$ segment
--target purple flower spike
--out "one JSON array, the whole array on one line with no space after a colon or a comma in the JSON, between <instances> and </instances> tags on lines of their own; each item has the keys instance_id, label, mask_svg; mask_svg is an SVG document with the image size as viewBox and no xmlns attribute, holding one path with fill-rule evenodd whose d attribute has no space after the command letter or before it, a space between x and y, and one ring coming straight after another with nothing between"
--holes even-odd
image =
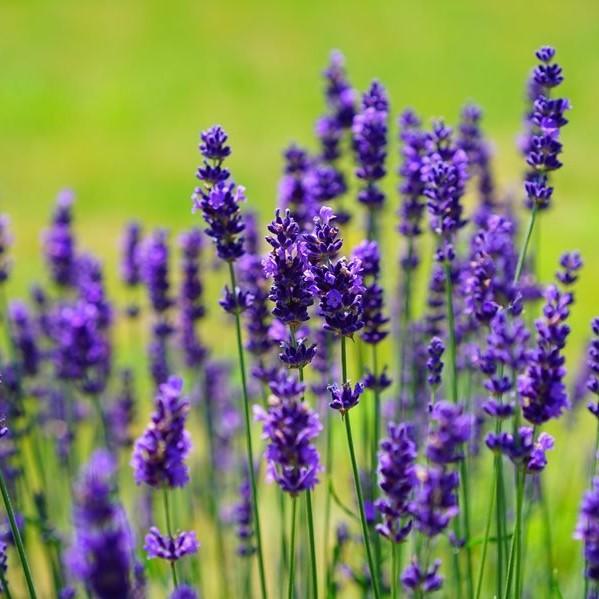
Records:
<instances>
[{"instance_id":1,"label":"purple flower spike","mask_svg":"<svg viewBox=\"0 0 599 599\"><path fill-rule=\"evenodd\" d=\"M221 127L214 126L201 134L201 141L200 150L204 159L203 165L198 169L197 178L203 183L201 187L196 188L192 197L194 209L201 210L207 226L205 230L208 236L212 238L216 246L217 255L224 261L232 262L244 255L244 243L243 232L246 227L240 211L240 203L245 201L245 189L229 179L230 174L228 170L222 167L222 162L231 152L230 147L226 145L227 135Z\"/></svg>"},{"instance_id":2,"label":"purple flower spike","mask_svg":"<svg viewBox=\"0 0 599 599\"><path fill-rule=\"evenodd\" d=\"M89 463L81 475L74 492L73 518L75 525L75 536L74 541L68 552L66 561L72 574L84 583L96 597L103 599L114 597L129 597L131 592L131 574L133 566L134 540L123 509L114 499L116 464L113 457L106 450L98 450L92 456Z\"/></svg>"},{"instance_id":3,"label":"purple flower spike","mask_svg":"<svg viewBox=\"0 0 599 599\"><path fill-rule=\"evenodd\" d=\"M305 339L298 339L297 344L293 345L286 342L282 343L281 346L282 351L279 355L280 360L290 368L303 368L307 365L310 364L316 354L316 345L314 344L308 345Z\"/></svg>"},{"instance_id":4,"label":"purple flower spike","mask_svg":"<svg viewBox=\"0 0 599 599\"><path fill-rule=\"evenodd\" d=\"M252 305L253 298L252 294L237 287L236 288L234 293L230 290L228 286L225 286L223 297L219 300L219 304L223 309L226 312L230 314L240 314L244 312Z\"/></svg>"},{"instance_id":5,"label":"purple flower spike","mask_svg":"<svg viewBox=\"0 0 599 599\"><path fill-rule=\"evenodd\" d=\"M443 364L442 357L445 350L445 346L439 337L433 337L430 342L427 349L428 356L427 365L428 374L427 381L433 387L438 387L441 382L441 375L443 368Z\"/></svg>"},{"instance_id":6,"label":"purple flower spike","mask_svg":"<svg viewBox=\"0 0 599 599\"><path fill-rule=\"evenodd\" d=\"M269 441L265 454L268 465L268 477L279 485L282 490L294 496L303 491L313 489L318 482L318 475L321 470L319 454L316 448L311 442L322 430L318 417L306 403L293 399L274 397L270 400L267 411L260 406L254 406L255 418L263 423L263 438Z\"/></svg>"},{"instance_id":7,"label":"purple flower spike","mask_svg":"<svg viewBox=\"0 0 599 599\"><path fill-rule=\"evenodd\" d=\"M188 399L182 397L182 379L172 376L166 383L160 386L150 424L135 443L131 464L134 470L135 479L138 484L144 483L152 487L182 487L189 481L189 470L185 460L191 449L190 434L184 429L189 407Z\"/></svg>"},{"instance_id":8,"label":"purple flower spike","mask_svg":"<svg viewBox=\"0 0 599 599\"><path fill-rule=\"evenodd\" d=\"M359 403L359 399L364 389L363 383L358 383L352 388L350 383L346 382L340 388L336 383L328 387L331 397L329 405L332 409L338 410L342 415Z\"/></svg>"},{"instance_id":9,"label":"purple flower spike","mask_svg":"<svg viewBox=\"0 0 599 599\"><path fill-rule=\"evenodd\" d=\"M200 546L197 540L195 532L191 531L180 532L175 536L168 536L162 535L157 527L151 527L145 538L144 549L147 553L149 558L158 558L174 562L187 555L196 554Z\"/></svg>"},{"instance_id":10,"label":"purple flower spike","mask_svg":"<svg viewBox=\"0 0 599 599\"><path fill-rule=\"evenodd\" d=\"M473 430L473 420L471 415L464 412L463 406L445 401L439 401L433 405L430 417L435 426L431 428L427 442L426 453L427 459L434 464L444 465L461 461L464 457L462 445L470 440Z\"/></svg>"},{"instance_id":11,"label":"purple flower spike","mask_svg":"<svg viewBox=\"0 0 599 599\"><path fill-rule=\"evenodd\" d=\"M593 337L589 345L587 352L587 366L589 374L586 384L588 390L597 397L597 402L589 404L588 408L590 412L599 418L599 317L592 320L591 326Z\"/></svg>"},{"instance_id":12,"label":"purple flower spike","mask_svg":"<svg viewBox=\"0 0 599 599\"><path fill-rule=\"evenodd\" d=\"M320 208L319 213L314 219L314 227L312 233L305 235L305 240L307 256L309 261L312 265L322 264L336 259L342 246L342 241L339 235L339 230L333 222L336 218L332 209L326 205Z\"/></svg>"},{"instance_id":13,"label":"purple flower spike","mask_svg":"<svg viewBox=\"0 0 599 599\"><path fill-rule=\"evenodd\" d=\"M41 355L33 319L28 307L23 302L17 301L12 301L9 306L9 319L11 324L10 329L13 344L18 356L20 367L23 373L29 376L34 376L37 374L41 359Z\"/></svg>"},{"instance_id":14,"label":"purple flower spike","mask_svg":"<svg viewBox=\"0 0 599 599\"><path fill-rule=\"evenodd\" d=\"M583 498L575 533L574 537L584 542L585 576L592 582L599 583L599 478L595 477L592 482L591 489L586 492Z\"/></svg>"},{"instance_id":15,"label":"purple flower spike","mask_svg":"<svg viewBox=\"0 0 599 599\"><path fill-rule=\"evenodd\" d=\"M314 211L312 198L307 179L310 168L310 160L306 151L292 143L284 152L285 163L284 168L284 174L279 183L278 196L278 205L285 210L289 210L293 217L302 227L308 223Z\"/></svg>"},{"instance_id":16,"label":"purple flower spike","mask_svg":"<svg viewBox=\"0 0 599 599\"><path fill-rule=\"evenodd\" d=\"M307 276L309 266L305 244L300 234L299 226L287 210L284 216L277 210L275 218L268 227L270 234L266 239L273 248L264 262L264 274L273 280L269 297L275 304L272 314L283 323L295 330L304 322L309 319L308 309L313 303L313 294L311 288L311 282Z\"/></svg>"},{"instance_id":17,"label":"purple flower spike","mask_svg":"<svg viewBox=\"0 0 599 599\"><path fill-rule=\"evenodd\" d=\"M410 565L406 567L401 576L401 581L405 588L410 594L420 596L421 592L430 593L442 588L443 578L438 572L441 564L440 560L436 560L428 570L424 571L414 558Z\"/></svg>"},{"instance_id":18,"label":"purple flower spike","mask_svg":"<svg viewBox=\"0 0 599 599\"><path fill-rule=\"evenodd\" d=\"M565 287L572 285L577 281L579 274L579 270L583 267L583 262L579 252L573 251L575 252L567 252L562 255L559 263L562 269L556 273L556 279Z\"/></svg>"},{"instance_id":19,"label":"purple flower spike","mask_svg":"<svg viewBox=\"0 0 599 599\"><path fill-rule=\"evenodd\" d=\"M379 485L386 496L377 501L376 506L381 514L383 522L377 525L376 530L383 536L395 543L403 542L411 530L412 524L408 510L409 498L416 484L416 480L414 467L416 456L416 446L411 437L412 432L409 426L404 423L397 425L391 422L388 426L388 437L382 440L380 445L378 469L379 477Z\"/></svg>"},{"instance_id":20,"label":"purple flower spike","mask_svg":"<svg viewBox=\"0 0 599 599\"><path fill-rule=\"evenodd\" d=\"M348 81L345 66L345 57L338 51L332 51L329 64L323 74L326 81L326 87L325 91L328 105L332 112L336 122L340 128L348 128L351 126L355 112L356 96Z\"/></svg>"},{"instance_id":21,"label":"purple flower spike","mask_svg":"<svg viewBox=\"0 0 599 599\"><path fill-rule=\"evenodd\" d=\"M50 228L44 233L44 254L54 283L60 287L70 287L76 282L76 257L75 238L72 231L72 206L74 198L73 192L69 190L63 190L58 196Z\"/></svg>"},{"instance_id":22,"label":"purple flower spike","mask_svg":"<svg viewBox=\"0 0 599 599\"><path fill-rule=\"evenodd\" d=\"M136 287L141 281L140 247L142 235L142 230L140 225L137 221L132 221L125 226L121 243L121 278L124 284L129 287Z\"/></svg>"},{"instance_id":23,"label":"purple flower spike","mask_svg":"<svg viewBox=\"0 0 599 599\"><path fill-rule=\"evenodd\" d=\"M543 470L547 464L546 452L554 447L554 439L548 433L541 433L536 441L533 439L533 429L529 427L519 427L516 438L510 433L505 432L499 433L489 433L485 441L487 446L491 451L503 453L513 462L518 465L522 465L528 472L539 472Z\"/></svg>"},{"instance_id":24,"label":"purple flower spike","mask_svg":"<svg viewBox=\"0 0 599 599\"><path fill-rule=\"evenodd\" d=\"M567 394L563 380L566 373L563 352L570 329L566 322L569 315L569 307L573 301L572 293L562 292L554 285L548 287L545 294L546 303L543 310L543 317L536 321L537 335L537 345L530 353L526 370L518 379L518 390L522 398L524 416L529 422L538 425L558 416L569 406Z\"/></svg>"}]
</instances>

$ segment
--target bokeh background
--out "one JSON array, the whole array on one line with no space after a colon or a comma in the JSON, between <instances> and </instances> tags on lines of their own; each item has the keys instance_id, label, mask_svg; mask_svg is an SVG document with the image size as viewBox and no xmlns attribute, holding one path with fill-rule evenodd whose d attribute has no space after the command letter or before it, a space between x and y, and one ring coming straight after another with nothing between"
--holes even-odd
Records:
<instances>
[{"instance_id":1,"label":"bokeh background","mask_svg":"<svg viewBox=\"0 0 599 599\"><path fill-rule=\"evenodd\" d=\"M15 235L15 271L9 295L24 293L31 278L41 276L40 236L59 188L69 186L77 192L77 228L84 246L104 258L110 284L115 287L119 231L129 216L176 231L200 221L190 210L199 131L216 121L226 126L235 152L230 162L237 181L246 185L250 204L267 219L273 208L282 164L281 150L291 139L314 148L313 123L324 107L320 74L333 47L345 52L351 81L361 90L376 76L387 86L395 114L410 105L426 119L439 115L454 123L464 101L474 101L484 107L484 128L494 142L498 183L518 201L523 164L515 146L524 107L524 84L534 60L533 50L546 42L556 46L567 78L562 90L574 106L563 134L565 167L555 176L555 207L541 219L541 273L549 278L558 255L565 249L580 249L587 265L580 282L569 356L571 371L578 365L589 319L599 312L597 272L599 265L599 3L593 0L549 1L432 0L417 2L342 0L167 2L161 0L43 1L0 3L0 210L10 214ZM571 539L580 493L585 483L581 455L592 445L592 424L583 419L561 432L555 467L549 469L558 552L557 565L575 580L579 548ZM396 239L388 233L384 263L389 271L395 270ZM389 228L392 232L395 179L389 176Z\"/></svg>"}]
</instances>

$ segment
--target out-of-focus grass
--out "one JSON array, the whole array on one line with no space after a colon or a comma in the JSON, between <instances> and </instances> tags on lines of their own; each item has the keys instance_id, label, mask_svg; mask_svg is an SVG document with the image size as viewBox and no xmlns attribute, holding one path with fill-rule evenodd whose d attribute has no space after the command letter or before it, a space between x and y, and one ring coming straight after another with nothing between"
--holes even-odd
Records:
<instances>
[{"instance_id":1,"label":"out-of-focus grass","mask_svg":"<svg viewBox=\"0 0 599 599\"><path fill-rule=\"evenodd\" d=\"M555 207L542 218L542 272L548 278L562 249L580 248L588 265L581 279L573 321L572 367L576 365L589 318L599 311L595 270L599 262L599 181L595 169L599 146L599 4L591 0L576 0L569 3L471 0L418 2L359 1L169 2L144 0L89 2L66 1L5 3L0 7L0 54L3 68L0 90L0 210L10 213L16 238L12 293L22 293L32 277L40 277L39 238L57 189L69 185L77 191L77 227L82 245L105 258L110 281L115 281L118 236L122 222L131 216L176 230L199 221L189 213L199 129L220 121L230 133L234 154L230 163L237 180L247 186L250 204L267 217L274 205L281 149L291 139L312 145L312 123L323 107L319 74L332 47L346 53L351 79L362 90L372 76L380 78L388 88L395 112L410 104L426 118L442 115L453 122L464 100L475 100L485 108L485 129L496 143L498 180L519 199L522 164L514 145L521 119L524 82L533 63L533 50L543 42L555 45L567 77L563 90L572 100L571 124L564 130L565 168L555 178ZM579 430L561 433L548 475L555 515L556 565L571 572L578 553L571 536L579 496L584 484L582 453L593 444L589 422ZM394 271L396 251L394 237L387 235L386 269ZM531 544L542 540L533 521Z\"/></svg>"}]
</instances>

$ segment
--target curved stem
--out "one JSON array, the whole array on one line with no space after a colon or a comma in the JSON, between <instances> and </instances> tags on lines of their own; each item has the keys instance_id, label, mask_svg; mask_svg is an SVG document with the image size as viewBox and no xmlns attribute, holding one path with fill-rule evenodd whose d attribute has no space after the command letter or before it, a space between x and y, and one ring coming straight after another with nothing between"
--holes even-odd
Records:
<instances>
[{"instance_id":1,"label":"curved stem","mask_svg":"<svg viewBox=\"0 0 599 599\"><path fill-rule=\"evenodd\" d=\"M26 582L27 587L30 599L36 599L37 597L33 580L23 542L15 517L14 511L4 476L0 469L0 489L9 521L11 532L18 552Z\"/></svg>"},{"instance_id":2,"label":"curved stem","mask_svg":"<svg viewBox=\"0 0 599 599\"><path fill-rule=\"evenodd\" d=\"M263 553L261 530L258 507L258 501L254 467L253 448L252 443L248 392L247 385L245 363L242 336L240 315L237 311L235 318L238 354L242 386L245 429L247 457L249 474L252 493L252 502L256 536L259 573L262 599L266 599L267 592ZM228 262L231 285L234 294L236 287L236 281L233 263Z\"/></svg>"},{"instance_id":3,"label":"curved stem","mask_svg":"<svg viewBox=\"0 0 599 599\"><path fill-rule=\"evenodd\" d=\"M294 593L295 559L295 550L296 528L296 522L297 500L293 495L291 499L292 504L291 527L291 534L289 554L289 572L288 595L288 599L293 599Z\"/></svg>"},{"instance_id":4,"label":"curved stem","mask_svg":"<svg viewBox=\"0 0 599 599\"><path fill-rule=\"evenodd\" d=\"M522 510L525 472L521 468L517 470L516 481L516 519L512 541L511 545L506 585L504 597L507 599L510 595L512 581L515 577L515 597L517 593L520 583L520 560L521 540Z\"/></svg>"},{"instance_id":5,"label":"curved stem","mask_svg":"<svg viewBox=\"0 0 599 599\"><path fill-rule=\"evenodd\" d=\"M392 559L391 570L391 593L392 599L397 599L398 595L398 577L399 579L398 564L399 561L398 556L398 543L391 542L391 555Z\"/></svg>"}]
</instances>

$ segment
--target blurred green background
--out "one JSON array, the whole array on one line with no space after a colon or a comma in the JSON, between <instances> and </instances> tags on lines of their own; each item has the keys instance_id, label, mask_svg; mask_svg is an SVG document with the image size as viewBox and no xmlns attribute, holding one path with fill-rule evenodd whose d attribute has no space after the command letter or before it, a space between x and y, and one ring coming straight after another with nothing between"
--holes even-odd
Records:
<instances>
[{"instance_id":1,"label":"blurred green background","mask_svg":"<svg viewBox=\"0 0 599 599\"><path fill-rule=\"evenodd\" d=\"M234 153L230 163L237 181L246 185L250 203L266 217L273 209L281 166L281 149L292 139L313 147L313 121L323 110L321 72L333 47L345 52L351 81L361 90L376 76L388 87L394 112L411 105L425 118L444 116L453 123L464 101L475 101L485 109L484 128L494 141L497 177L502 187L519 199L522 162L514 143L520 129L525 81L534 62L533 52L540 44L555 44L566 78L563 90L574 106L563 134L565 167L555 176L555 207L542 218L542 273L549 278L558 255L565 249L580 249L587 263L578 291L570 365L575 369L590 317L599 312L597 269L599 265L599 178L596 173L599 142L599 1L585 0L565 2L464 0L415 2L371 1L269 1L169 2L145 0L122 0L45 2L28 0L0 3L0 53L2 68L0 91L0 210L10 214L16 239L14 254L17 264L10 291L20 294L30 279L42 273L38 242L58 189L69 185L77 192L77 226L83 245L105 258L110 281L115 279L120 225L131 216L175 230L200 222L190 211L199 131L217 121L229 131ZM592 445L592 423L584 422L579 430L561 433L559 465L549 471L557 518L554 532L561 545L557 559L559 568L571 568L578 558L578 547L570 540L580 494L585 483L580 452ZM397 252L393 238L387 237L386 268L394 271ZM396 181L389 177L390 215L398 199L391 193Z\"/></svg>"}]
</instances>

